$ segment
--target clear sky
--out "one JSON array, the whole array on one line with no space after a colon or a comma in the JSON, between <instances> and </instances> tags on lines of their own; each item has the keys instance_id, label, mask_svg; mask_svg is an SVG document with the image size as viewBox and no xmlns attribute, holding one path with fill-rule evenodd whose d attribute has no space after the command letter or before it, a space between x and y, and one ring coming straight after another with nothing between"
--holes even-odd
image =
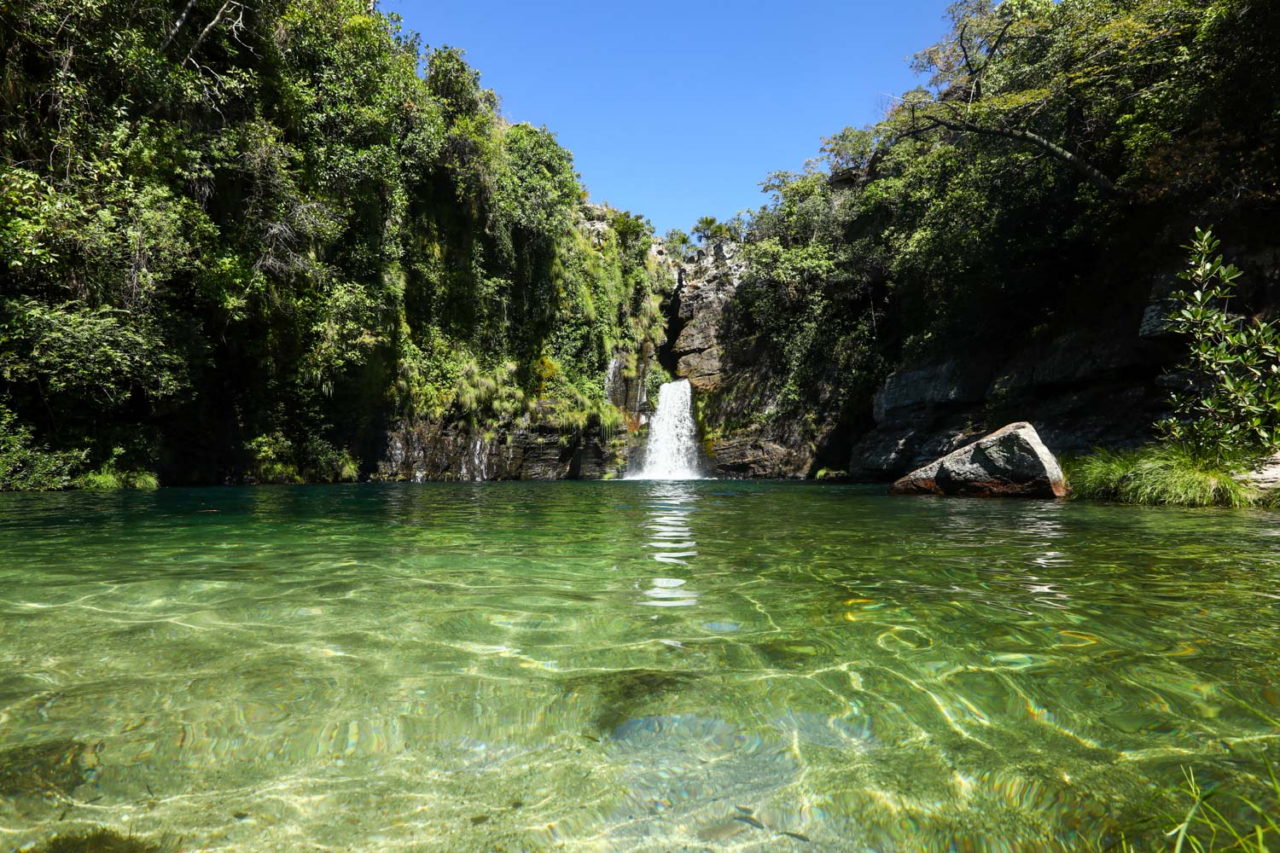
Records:
<instances>
[{"instance_id":1,"label":"clear sky","mask_svg":"<svg viewBox=\"0 0 1280 853\"><path fill-rule=\"evenodd\" d=\"M459 47L482 76L482 84L497 91L508 119L547 126L571 152L593 199L649 217L660 234L672 227L688 228L701 214L724 218L764 202L758 185L771 171L799 169L818 152L822 137L879 119L890 99L917 84L907 58L942 37L947 0L806 0L738 3L602 0L383 0L379 8L402 15L407 28L419 32L425 45Z\"/></svg>"}]
</instances>

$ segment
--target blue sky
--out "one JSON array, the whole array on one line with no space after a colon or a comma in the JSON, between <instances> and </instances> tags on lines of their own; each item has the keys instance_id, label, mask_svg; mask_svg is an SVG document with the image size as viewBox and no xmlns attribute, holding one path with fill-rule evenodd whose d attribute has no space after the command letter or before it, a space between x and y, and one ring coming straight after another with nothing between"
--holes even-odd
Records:
<instances>
[{"instance_id":1,"label":"blue sky","mask_svg":"<svg viewBox=\"0 0 1280 853\"><path fill-rule=\"evenodd\" d=\"M407 28L419 32L425 45L461 47L487 87L498 91L506 117L548 127L571 152L593 199L648 216L661 234L671 227L687 228L702 214L724 218L764 202L758 185L773 170L797 170L818 151L822 137L878 119L891 97L917 84L907 62L910 55L942 37L947 0L740 2L621 2L606 0L382 0L381 9L402 15Z\"/></svg>"}]
</instances>

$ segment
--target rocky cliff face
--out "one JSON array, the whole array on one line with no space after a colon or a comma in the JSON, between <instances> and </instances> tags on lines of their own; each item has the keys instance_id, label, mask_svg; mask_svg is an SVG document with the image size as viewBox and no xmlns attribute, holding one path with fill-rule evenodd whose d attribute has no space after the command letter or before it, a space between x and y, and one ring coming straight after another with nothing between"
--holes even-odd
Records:
<instances>
[{"instance_id":1,"label":"rocky cliff face","mask_svg":"<svg viewBox=\"0 0 1280 853\"><path fill-rule=\"evenodd\" d=\"M543 404L529 423L495 431L469 427L465 424L428 421L400 423L388 432L374 479L385 481L445 481L599 479L625 474L631 443L624 438L609 440L597 429L564 434L547 420L556 403ZM616 350L602 378L606 399L625 414L629 433L642 427L652 412L647 392L649 376L657 360L653 345L645 340L636 348ZM591 234L604 234L609 228L603 206L587 205L590 216L579 227ZM669 264L662 239L654 239L650 252L654 264Z\"/></svg>"},{"instance_id":2,"label":"rocky cliff face","mask_svg":"<svg viewBox=\"0 0 1280 853\"><path fill-rule=\"evenodd\" d=\"M1171 274L1153 281L1149 302L1122 316L1099 317L1055 334L1044 333L1019 346L996 340L979 352L967 351L910 364L890 374L874 398L872 423L860 426L809 418L807 423L774 420L762 426L741 408L746 400L761 405L755 390L768 382L746 344L727 338L725 315L744 271L732 244L724 244L682 267L667 362L678 376L689 378L699 396L702 420L709 436L707 447L716 475L734 477L813 477L820 460L830 468L844 468L859 480L891 480L952 452L1002 424L1022 420L1031 422L1053 454L1083 454L1097 447L1130 447L1150 438L1152 424L1166 411L1169 377L1164 375L1180 354L1181 342L1170 338L1163 322L1178 282ZM831 463L831 447L852 448L837 462Z\"/></svg>"},{"instance_id":3,"label":"rocky cliff face","mask_svg":"<svg viewBox=\"0 0 1280 853\"><path fill-rule=\"evenodd\" d=\"M891 480L963 446L983 432L1013 420L1030 420L1050 451L1060 456L1085 454L1099 447L1117 448L1132 447L1152 439L1153 424L1168 412L1169 393L1180 377L1171 371L1185 353L1185 343L1169 331L1167 316L1177 303L1172 295L1185 285L1172 271L1152 276L1147 300L1128 312L1079 319L1064 331L1036 338L1009 351L996 340L982 352L959 352L948 358L909 366L890 374L874 401L875 429L856 438L850 458L850 474L861 480ZM1280 250L1247 252L1238 247L1227 254L1238 258L1264 303L1275 304L1274 294L1280 282ZM1022 330L1011 330L1015 340Z\"/></svg>"},{"instance_id":4,"label":"rocky cliff face","mask_svg":"<svg viewBox=\"0 0 1280 853\"><path fill-rule=\"evenodd\" d=\"M681 266L668 327L668 345L663 355L674 364L673 372L680 378L688 378L695 392L705 393L715 391L723 384L722 361L725 349L721 336L725 308L736 293L744 268L733 243L717 242L700 254L695 262Z\"/></svg>"},{"instance_id":5,"label":"rocky cliff face","mask_svg":"<svg viewBox=\"0 0 1280 853\"><path fill-rule=\"evenodd\" d=\"M1029 421L1053 455L1084 454L1097 447L1131 447L1151 438L1152 425L1166 410L1171 377L1168 372L1184 345L1169 334L1164 321L1180 283L1171 273L1153 278L1149 299L1125 313L1062 325L1060 332L1031 335L1013 329L1009 337L1020 344L995 341L981 349L913 362L891 373L876 393L867 422L853 425L823 415L820 400L801 419L760 418L770 408L767 369L747 341L734 339L728 314L746 268L732 242L713 243L692 262L678 265L678 286L667 302L668 340L657 352L619 353L610 365L606 388L610 400L627 414L630 428L640 437L654 401L647 400L648 372L656 361L692 385L708 460L714 476L733 478L788 478L814 476L821 465L861 480L888 481L926 465L1010 421ZM391 433L379 474L382 479L429 480L597 478L626 471L627 447L610 446L598 435L562 436L550 427L533 426L484 438L459 426L405 425ZM1280 284L1280 259L1274 254L1251 259L1252 272L1267 288Z\"/></svg>"},{"instance_id":6,"label":"rocky cliff face","mask_svg":"<svg viewBox=\"0 0 1280 853\"><path fill-rule=\"evenodd\" d=\"M1132 327L1075 331L1027 345L1007 357L960 356L894 371L887 379L874 401L875 429L857 438L850 457L850 473L858 479L889 480L951 452L990 428L1016 418L1030 421L1053 453L1061 455L1083 454L1099 446L1120 447L1136 445L1149 437L1152 424L1165 409L1168 395L1159 378L1172 353L1167 345L1142 338L1138 333L1138 317Z\"/></svg>"},{"instance_id":7,"label":"rocky cliff face","mask_svg":"<svg viewBox=\"0 0 1280 853\"><path fill-rule=\"evenodd\" d=\"M753 417L762 402L756 394L743 392L761 386L760 366L748 342L732 340L725 314L740 285L745 267L734 242L714 241L691 262L679 266L678 285L669 305L668 342L657 355L675 377L688 379L693 388L700 421L706 440L703 444L713 476L730 478L798 478L812 473L814 450L794 424L742 425L757 420Z\"/></svg>"},{"instance_id":8,"label":"rocky cliff face","mask_svg":"<svg viewBox=\"0 0 1280 853\"><path fill-rule=\"evenodd\" d=\"M473 432L463 426L434 423L403 424L388 434L387 446L376 479L387 481L438 481L600 479L625 469L625 460L597 431L564 436L551 426L538 425L492 434Z\"/></svg>"}]
</instances>

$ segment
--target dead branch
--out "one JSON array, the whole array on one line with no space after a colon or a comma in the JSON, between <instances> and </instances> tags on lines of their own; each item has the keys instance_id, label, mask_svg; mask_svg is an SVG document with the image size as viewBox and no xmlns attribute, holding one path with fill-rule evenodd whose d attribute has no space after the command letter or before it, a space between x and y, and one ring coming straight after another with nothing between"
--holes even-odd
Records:
<instances>
[{"instance_id":1,"label":"dead branch","mask_svg":"<svg viewBox=\"0 0 1280 853\"><path fill-rule=\"evenodd\" d=\"M190 60L230 7L234 5L239 6L236 0L226 0L214 17L209 23L201 32L183 60L183 64Z\"/></svg>"},{"instance_id":2,"label":"dead branch","mask_svg":"<svg viewBox=\"0 0 1280 853\"><path fill-rule=\"evenodd\" d=\"M183 27L191 11L199 0L189 0L187 4L173 26L160 48L161 52L165 51Z\"/></svg>"}]
</instances>

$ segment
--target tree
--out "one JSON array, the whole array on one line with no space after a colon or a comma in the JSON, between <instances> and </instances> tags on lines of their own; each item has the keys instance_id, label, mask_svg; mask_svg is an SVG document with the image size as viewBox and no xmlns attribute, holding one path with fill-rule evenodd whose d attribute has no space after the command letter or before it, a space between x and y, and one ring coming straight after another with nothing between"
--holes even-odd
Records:
<instances>
[{"instance_id":1,"label":"tree","mask_svg":"<svg viewBox=\"0 0 1280 853\"><path fill-rule=\"evenodd\" d=\"M711 239L716 234L719 224L716 218L712 216L701 216L691 229L691 234L700 242L704 243Z\"/></svg>"},{"instance_id":2,"label":"tree","mask_svg":"<svg viewBox=\"0 0 1280 853\"><path fill-rule=\"evenodd\" d=\"M940 90L938 97L929 100L909 99L902 105L907 117L901 136L920 136L940 129L956 133L998 137L1025 143L1068 166L1104 192L1119 196L1130 196L1130 190L1120 186L1089 159L1033 129L1037 115L1048 106L1055 92L1081 71L1077 68L1053 69L1059 73L1049 80L1023 80L1007 74L988 89L987 78L999 75L999 64L1012 44L1045 37L1054 4L1025 0L993 7L989 0L969 0L952 5L953 32L948 39L916 56L917 70L932 71L932 84Z\"/></svg>"}]
</instances>

